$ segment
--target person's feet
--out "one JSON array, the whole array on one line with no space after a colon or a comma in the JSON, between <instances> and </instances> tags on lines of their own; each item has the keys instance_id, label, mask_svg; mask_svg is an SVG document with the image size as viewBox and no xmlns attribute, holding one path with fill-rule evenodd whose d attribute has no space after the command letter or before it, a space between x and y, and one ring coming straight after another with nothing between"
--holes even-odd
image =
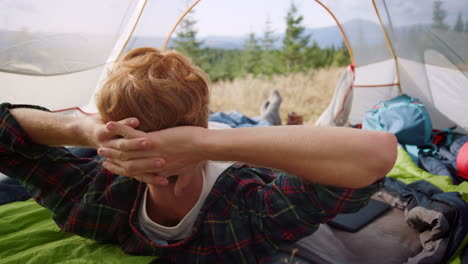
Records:
<instances>
[{"instance_id":1,"label":"person's feet","mask_svg":"<svg viewBox=\"0 0 468 264\"><path fill-rule=\"evenodd\" d=\"M273 125L280 125L282 124L281 119L279 114L279 110L282 100L281 96L277 90L273 90L270 95L269 99L265 101L262 105L260 110L261 118L262 118L267 121Z\"/></svg>"}]
</instances>

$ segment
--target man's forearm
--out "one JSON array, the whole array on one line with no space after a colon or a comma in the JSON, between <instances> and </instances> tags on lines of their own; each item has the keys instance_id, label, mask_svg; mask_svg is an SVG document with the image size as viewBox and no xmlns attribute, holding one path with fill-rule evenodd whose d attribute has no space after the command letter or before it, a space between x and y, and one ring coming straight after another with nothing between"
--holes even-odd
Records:
<instances>
[{"instance_id":1,"label":"man's forearm","mask_svg":"<svg viewBox=\"0 0 468 264\"><path fill-rule=\"evenodd\" d=\"M231 160L280 169L310 181L337 186L358 188L365 186L385 176L392 167L396 158L396 141L394 135L383 132L375 132L346 128L302 126L281 126L279 127L257 128L244 128L228 130L208 130L202 140L202 148L206 150L206 158L213 160Z\"/></svg>"},{"instance_id":2,"label":"man's forearm","mask_svg":"<svg viewBox=\"0 0 468 264\"><path fill-rule=\"evenodd\" d=\"M211 130L199 127L178 127L147 133L136 130L122 124L111 123L106 127L121 138L107 141L98 151L99 155L108 159L107 169L117 174L132 176L145 175L152 178L154 174L164 177L177 175L177 171L188 165L205 160L224 161L234 161L279 169L308 181L340 187L357 188L367 186L384 177L393 166L396 159L397 143L395 136L389 133L346 128L303 126L285 126L242 128L223 130Z\"/></svg>"},{"instance_id":3,"label":"man's forearm","mask_svg":"<svg viewBox=\"0 0 468 264\"><path fill-rule=\"evenodd\" d=\"M96 147L91 144L88 131L85 131L83 122L83 118L42 111L40 110L25 108L15 108L10 110L10 111L17 121L35 143L51 146L58 146L69 145L89 147Z\"/></svg>"}]
</instances>

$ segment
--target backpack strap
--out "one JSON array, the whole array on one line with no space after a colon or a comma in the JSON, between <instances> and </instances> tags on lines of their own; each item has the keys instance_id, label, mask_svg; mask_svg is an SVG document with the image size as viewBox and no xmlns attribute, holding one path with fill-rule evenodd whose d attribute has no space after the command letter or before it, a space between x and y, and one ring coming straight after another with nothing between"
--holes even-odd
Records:
<instances>
[{"instance_id":1,"label":"backpack strap","mask_svg":"<svg viewBox=\"0 0 468 264\"><path fill-rule=\"evenodd\" d=\"M454 133L452 132L458 127L456 126L452 126L454 127L447 128L442 130L438 132L433 132L433 144L438 145L438 146L443 142L446 147L450 147L450 146L453 142Z\"/></svg>"}]
</instances>

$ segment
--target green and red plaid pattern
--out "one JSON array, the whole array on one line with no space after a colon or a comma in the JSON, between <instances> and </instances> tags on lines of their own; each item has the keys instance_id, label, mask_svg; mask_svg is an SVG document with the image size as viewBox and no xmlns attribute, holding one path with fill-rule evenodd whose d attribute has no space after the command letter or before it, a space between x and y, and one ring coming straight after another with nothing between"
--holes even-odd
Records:
<instances>
[{"instance_id":1,"label":"green and red plaid pattern","mask_svg":"<svg viewBox=\"0 0 468 264\"><path fill-rule=\"evenodd\" d=\"M295 177L282 172L240 164L233 165L220 175L207 198L197 219L191 236L181 241L169 241L169 245L163 246L150 241L144 234L138 224L137 212L146 184L125 177L113 174L103 168L99 159L82 158L74 155L65 148L39 145L32 142L8 110L14 106L3 103L0 107L0 171L9 176L20 180L38 203L52 211L54 220L62 230L105 243L118 243L126 253L159 256L159 262L193 263L261 263L269 259L281 246L290 244L315 232L320 224L331 220L336 214L355 212L367 204L369 198L383 186L383 180L362 189L339 188L312 183L306 183ZM39 107L21 106L45 110Z\"/></svg>"}]
</instances>

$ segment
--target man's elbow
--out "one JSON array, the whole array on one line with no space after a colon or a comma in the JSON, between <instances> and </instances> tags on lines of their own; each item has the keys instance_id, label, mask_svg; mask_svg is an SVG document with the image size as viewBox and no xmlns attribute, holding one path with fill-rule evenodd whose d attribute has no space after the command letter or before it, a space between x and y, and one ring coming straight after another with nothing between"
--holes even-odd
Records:
<instances>
[{"instance_id":1,"label":"man's elbow","mask_svg":"<svg viewBox=\"0 0 468 264\"><path fill-rule=\"evenodd\" d=\"M375 145L371 147L369 155L370 159L369 166L369 172L371 172L371 175L369 175L371 181L374 182L386 176L390 171L393 167L396 161L397 157L397 149L398 143L396 138L394 134L386 132L376 132L374 140Z\"/></svg>"}]
</instances>

